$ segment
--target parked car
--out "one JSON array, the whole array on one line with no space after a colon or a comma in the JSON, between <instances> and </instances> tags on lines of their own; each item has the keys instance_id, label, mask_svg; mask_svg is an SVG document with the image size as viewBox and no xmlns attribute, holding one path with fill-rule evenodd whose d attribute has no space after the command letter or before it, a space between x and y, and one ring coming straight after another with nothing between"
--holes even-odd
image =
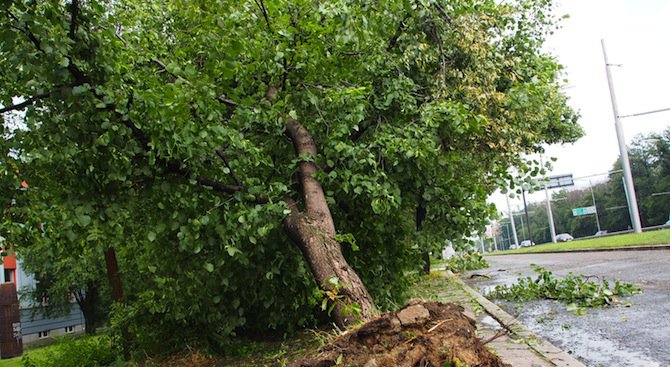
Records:
<instances>
[{"instance_id":1,"label":"parked car","mask_svg":"<svg viewBox=\"0 0 670 367\"><path fill-rule=\"evenodd\" d=\"M574 237L572 236L568 233L561 233L557 235L556 236L556 241L559 242L566 242L574 240Z\"/></svg>"},{"instance_id":2,"label":"parked car","mask_svg":"<svg viewBox=\"0 0 670 367\"><path fill-rule=\"evenodd\" d=\"M606 230L600 230L595 233L595 236L602 236L608 233L608 231Z\"/></svg>"},{"instance_id":3,"label":"parked car","mask_svg":"<svg viewBox=\"0 0 670 367\"><path fill-rule=\"evenodd\" d=\"M535 243L529 240L525 240L521 242L520 246L522 247L526 247L535 246Z\"/></svg>"}]
</instances>

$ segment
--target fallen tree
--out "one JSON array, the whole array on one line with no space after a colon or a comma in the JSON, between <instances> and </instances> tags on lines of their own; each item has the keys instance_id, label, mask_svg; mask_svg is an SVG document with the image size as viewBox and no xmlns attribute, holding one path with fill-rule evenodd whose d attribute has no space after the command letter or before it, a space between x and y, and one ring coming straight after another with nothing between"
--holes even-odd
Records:
<instances>
[{"instance_id":1,"label":"fallen tree","mask_svg":"<svg viewBox=\"0 0 670 367\"><path fill-rule=\"evenodd\" d=\"M26 179L30 189L8 193L14 215L2 228L19 252L39 240L63 248L73 241L104 250L113 296L122 305L114 319L132 330L138 343L162 341L152 333L183 335L183 330L218 345L236 330L285 329L313 322L314 309L321 304L341 327L370 318L402 296L404 271L421 265L420 254L435 249L444 238L459 238L480 227L494 210L485 198L509 179L508 170L512 166L529 175L540 169L520 157L522 153L539 151L542 144L572 141L582 133L560 90L560 65L539 51L546 33L553 25L549 2L528 0L502 4L486 1L384 2L241 1L189 2L74 1L67 3L16 1L3 5L0 84L3 119L21 122L5 128L4 183L9 188ZM60 216L49 214L56 205Z\"/></svg>"}]
</instances>

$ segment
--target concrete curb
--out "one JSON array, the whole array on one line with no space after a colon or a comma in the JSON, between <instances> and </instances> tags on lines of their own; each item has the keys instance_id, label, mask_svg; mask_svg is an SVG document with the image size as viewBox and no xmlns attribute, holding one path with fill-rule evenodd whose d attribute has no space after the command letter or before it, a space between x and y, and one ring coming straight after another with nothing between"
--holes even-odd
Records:
<instances>
[{"instance_id":1,"label":"concrete curb","mask_svg":"<svg viewBox=\"0 0 670 367\"><path fill-rule=\"evenodd\" d=\"M463 282L460 278L447 269L445 272L446 276L459 283L469 296L479 304L484 310L507 330L511 331L516 340L519 340L553 366L560 367L587 367L564 351L558 348L547 341L529 331L512 316L493 303ZM516 366L513 360L506 362Z\"/></svg>"},{"instance_id":2,"label":"concrete curb","mask_svg":"<svg viewBox=\"0 0 670 367\"><path fill-rule=\"evenodd\" d=\"M630 246L620 247L596 248L579 249L561 250L535 251L533 252L511 253L486 253L487 256L499 256L518 255L522 255L548 253L559 253L582 252L600 252L623 251L635 251L658 250L670 250L670 244L663 244L661 245Z\"/></svg>"}]
</instances>

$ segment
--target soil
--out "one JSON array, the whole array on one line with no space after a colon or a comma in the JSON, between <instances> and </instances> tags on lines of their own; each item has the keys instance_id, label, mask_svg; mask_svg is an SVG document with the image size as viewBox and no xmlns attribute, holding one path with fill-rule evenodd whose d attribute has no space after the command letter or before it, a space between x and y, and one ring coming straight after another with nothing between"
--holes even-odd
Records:
<instances>
[{"instance_id":1,"label":"soil","mask_svg":"<svg viewBox=\"0 0 670 367\"><path fill-rule=\"evenodd\" d=\"M482 342L475 335L475 320L464 314L462 307L453 304L413 301L402 309L396 312L386 314L340 336L320 349L318 354L292 362L288 367L322 367L341 366L380 367L438 367L449 366L490 367L507 366L488 350Z\"/></svg>"}]
</instances>

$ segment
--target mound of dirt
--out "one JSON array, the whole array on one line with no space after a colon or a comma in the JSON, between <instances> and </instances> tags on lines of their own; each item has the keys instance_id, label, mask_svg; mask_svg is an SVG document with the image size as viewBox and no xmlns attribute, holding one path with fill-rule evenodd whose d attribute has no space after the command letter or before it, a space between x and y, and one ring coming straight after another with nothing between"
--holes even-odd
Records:
<instances>
[{"instance_id":1,"label":"mound of dirt","mask_svg":"<svg viewBox=\"0 0 670 367\"><path fill-rule=\"evenodd\" d=\"M304 358L291 363L289 367L320 367L343 366L378 367L429 367L458 366L502 367L507 366L488 350L475 335L475 321L464 314L462 307L452 304L413 301L398 312L385 314L337 338L321 349L318 355Z\"/></svg>"}]
</instances>

